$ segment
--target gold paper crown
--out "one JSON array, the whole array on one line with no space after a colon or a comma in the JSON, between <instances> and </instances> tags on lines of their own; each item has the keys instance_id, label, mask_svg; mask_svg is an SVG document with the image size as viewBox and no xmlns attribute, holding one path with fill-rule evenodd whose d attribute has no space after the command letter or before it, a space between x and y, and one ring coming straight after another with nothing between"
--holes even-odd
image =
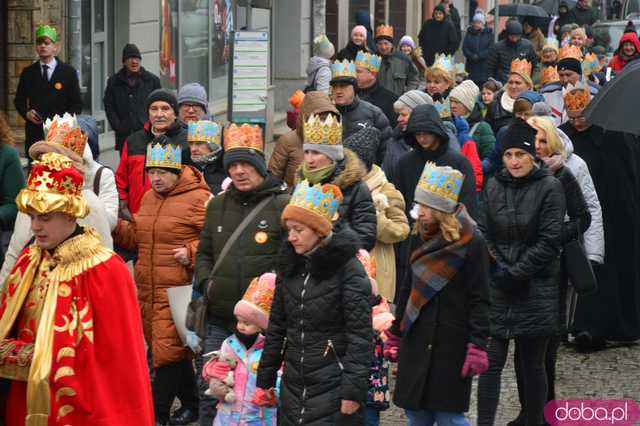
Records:
<instances>
[{"instance_id":1,"label":"gold paper crown","mask_svg":"<svg viewBox=\"0 0 640 426\"><path fill-rule=\"evenodd\" d=\"M82 158L83 156L88 137L83 134L75 116L66 112L62 117L56 114L52 119L47 119L43 125L43 129L45 134L45 141L49 143L56 143L65 147L71 150L77 154Z\"/></svg>"},{"instance_id":2,"label":"gold paper crown","mask_svg":"<svg viewBox=\"0 0 640 426\"><path fill-rule=\"evenodd\" d=\"M565 92L564 98L565 110L569 112L575 112L584 110L589 104L591 100L591 95L590 91L588 87L581 83L577 83L575 86L570 84L566 87Z\"/></svg>"},{"instance_id":3,"label":"gold paper crown","mask_svg":"<svg viewBox=\"0 0 640 426\"><path fill-rule=\"evenodd\" d=\"M354 62L344 59L342 62L338 61L333 62L330 67L331 71L331 76L332 80L339 78L349 78L356 79L356 67Z\"/></svg>"},{"instance_id":4,"label":"gold paper crown","mask_svg":"<svg viewBox=\"0 0 640 426\"><path fill-rule=\"evenodd\" d=\"M427 162L424 168L418 183L418 187L428 192L436 195L457 204L464 179L464 175L458 170L448 166L437 166L432 162Z\"/></svg>"},{"instance_id":5,"label":"gold paper crown","mask_svg":"<svg viewBox=\"0 0 640 426\"><path fill-rule=\"evenodd\" d=\"M89 207L82 194L84 180L82 174L73 166L73 162L67 157L58 153L49 152L42 155L39 160L33 162L26 188L22 189L16 198L16 203L19 210L25 213L32 210L40 214L59 212L78 218L84 218L89 212Z\"/></svg>"},{"instance_id":6,"label":"gold paper crown","mask_svg":"<svg viewBox=\"0 0 640 426\"><path fill-rule=\"evenodd\" d=\"M296 187L288 204L311 212L331 222L337 219L339 206L343 199L343 194L338 186L331 184L322 184L309 185L309 181L305 180L296 186Z\"/></svg>"},{"instance_id":7,"label":"gold paper crown","mask_svg":"<svg viewBox=\"0 0 640 426\"><path fill-rule=\"evenodd\" d=\"M382 37L388 37L392 39L393 39L394 35L394 30L393 26L387 25L382 24L377 27L376 30L375 38Z\"/></svg>"},{"instance_id":8,"label":"gold paper crown","mask_svg":"<svg viewBox=\"0 0 640 426\"><path fill-rule=\"evenodd\" d=\"M592 74L596 72L600 71L601 67L599 60L596 54L590 51L584 58L582 65L583 75L587 77Z\"/></svg>"},{"instance_id":9,"label":"gold paper crown","mask_svg":"<svg viewBox=\"0 0 640 426\"><path fill-rule=\"evenodd\" d=\"M558 61L559 60L570 58L573 58L579 61L582 61L582 54L581 50L577 47L573 45L566 45L559 49Z\"/></svg>"},{"instance_id":10,"label":"gold paper crown","mask_svg":"<svg viewBox=\"0 0 640 426\"><path fill-rule=\"evenodd\" d=\"M303 131L305 144L315 144L338 145L342 145L342 123L330 113L324 121L324 123L319 116L312 114L304 124Z\"/></svg>"},{"instance_id":11,"label":"gold paper crown","mask_svg":"<svg viewBox=\"0 0 640 426\"><path fill-rule=\"evenodd\" d=\"M553 82L557 82L560 80L559 75L557 69L557 67L553 66L546 66L542 71L540 81L540 85L543 86L549 83Z\"/></svg>"},{"instance_id":12,"label":"gold paper crown","mask_svg":"<svg viewBox=\"0 0 640 426\"><path fill-rule=\"evenodd\" d=\"M528 60L524 59L516 59L511 62L509 73L523 74L530 77L532 70L532 64Z\"/></svg>"},{"instance_id":13,"label":"gold paper crown","mask_svg":"<svg viewBox=\"0 0 640 426\"><path fill-rule=\"evenodd\" d=\"M260 126L256 125L243 124L239 126L233 123L224 129L224 151L227 151L235 149L252 149L263 153L263 147L262 130Z\"/></svg>"}]
</instances>

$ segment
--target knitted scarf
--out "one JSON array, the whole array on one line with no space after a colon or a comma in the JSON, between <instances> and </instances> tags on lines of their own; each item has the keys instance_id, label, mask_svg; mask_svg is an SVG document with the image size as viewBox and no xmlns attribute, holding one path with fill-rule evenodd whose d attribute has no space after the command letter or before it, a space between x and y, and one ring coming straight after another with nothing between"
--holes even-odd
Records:
<instances>
[{"instance_id":1,"label":"knitted scarf","mask_svg":"<svg viewBox=\"0 0 640 426\"><path fill-rule=\"evenodd\" d=\"M468 214L464 206L460 205L454 214L462 226L459 240L452 242L445 240L439 231L412 253L410 260L412 285L400 328L405 336L420 313L422 308L432 300L450 281L464 264L470 242L477 231L477 225Z\"/></svg>"}]
</instances>

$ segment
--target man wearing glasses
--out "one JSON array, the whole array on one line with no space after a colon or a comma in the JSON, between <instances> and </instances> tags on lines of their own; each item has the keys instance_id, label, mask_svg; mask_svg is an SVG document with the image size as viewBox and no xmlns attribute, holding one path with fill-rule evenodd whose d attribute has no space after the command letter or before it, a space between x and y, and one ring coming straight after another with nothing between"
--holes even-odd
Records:
<instances>
[{"instance_id":1,"label":"man wearing glasses","mask_svg":"<svg viewBox=\"0 0 640 426\"><path fill-rule=\"evenodd\" d=\"M191 122L212 119L213 117L207 116L208 110L208 97L205 89L200 83L189 83L182 86L178 92L177 98L178 102L178 114L179 118L185 125Z\"/></svg>"},{"instance_id":2,"label":"man wearing glasses","mask_svg":"<svg viewBox=\"0 0 640 426\"><path fill-rule=\"evenodd\" d=\"M36 49L39 59L21 71L14 101L15 108L25 121L25 155L33 143L44 139L42 123L57 114L61 116L66 112L74 114L80 114L82 110L82 104L77 73L73 67L65 63L55 56L59 48L57 31L53 27L46 25L39 25L36 30Z\"/></svg>"}]
</instances>

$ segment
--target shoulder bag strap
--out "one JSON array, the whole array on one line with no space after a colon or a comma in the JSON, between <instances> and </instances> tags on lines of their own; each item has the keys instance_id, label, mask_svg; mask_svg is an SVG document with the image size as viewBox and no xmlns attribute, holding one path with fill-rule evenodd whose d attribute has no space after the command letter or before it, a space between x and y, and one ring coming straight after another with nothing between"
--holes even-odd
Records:
<instances>
[{"instance_id":1,"label":"shoulder bag strap","mask_svg":"<svg viewBox=\"0 0 640 426\"><path fill-rule=\"evenodd\" d=\"M105 167L106 166L101 166L97 171L94 178L93 187L93 192L98 196L100 192L100 186L101 176Z\"/></svg>"},{"instance_id":2,"label":"shoulder bag strap","mask_svg":"<svg viewBox=\"0 0 640 426\"><path fill-rule=\"evenodd\" d=\"M255 207L243 220L233 232L225 244L211 272L210 277L214 277L213 276L219 267L233 245L240 235L246 228L248 225L269 202L276 197L274 193L272 195L261 200Z\"/></svg>"}]
</instances>

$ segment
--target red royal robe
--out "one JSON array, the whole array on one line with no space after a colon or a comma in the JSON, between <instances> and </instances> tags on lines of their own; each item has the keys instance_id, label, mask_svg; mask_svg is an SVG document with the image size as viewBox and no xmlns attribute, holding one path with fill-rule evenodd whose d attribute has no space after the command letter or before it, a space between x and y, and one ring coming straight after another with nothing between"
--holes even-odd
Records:
<instances>
[{"instance_id":1,"label":"red royal robe","mask_svg":"<svg viewBox=\"0 0 640 426\"><path fill-rule=\"evenodd\" d=\"M103 247L94 230L85 227L84 232L65 241L50 253L33 244L24 249L17 261L0 296L0 377L12 379L4 417L7 426L57 426L70 425L103 426L154 425L154 419L149 374L146 360L140 316L133 280L124 262L111 251Z\"/></svg>"}]
</instances>

